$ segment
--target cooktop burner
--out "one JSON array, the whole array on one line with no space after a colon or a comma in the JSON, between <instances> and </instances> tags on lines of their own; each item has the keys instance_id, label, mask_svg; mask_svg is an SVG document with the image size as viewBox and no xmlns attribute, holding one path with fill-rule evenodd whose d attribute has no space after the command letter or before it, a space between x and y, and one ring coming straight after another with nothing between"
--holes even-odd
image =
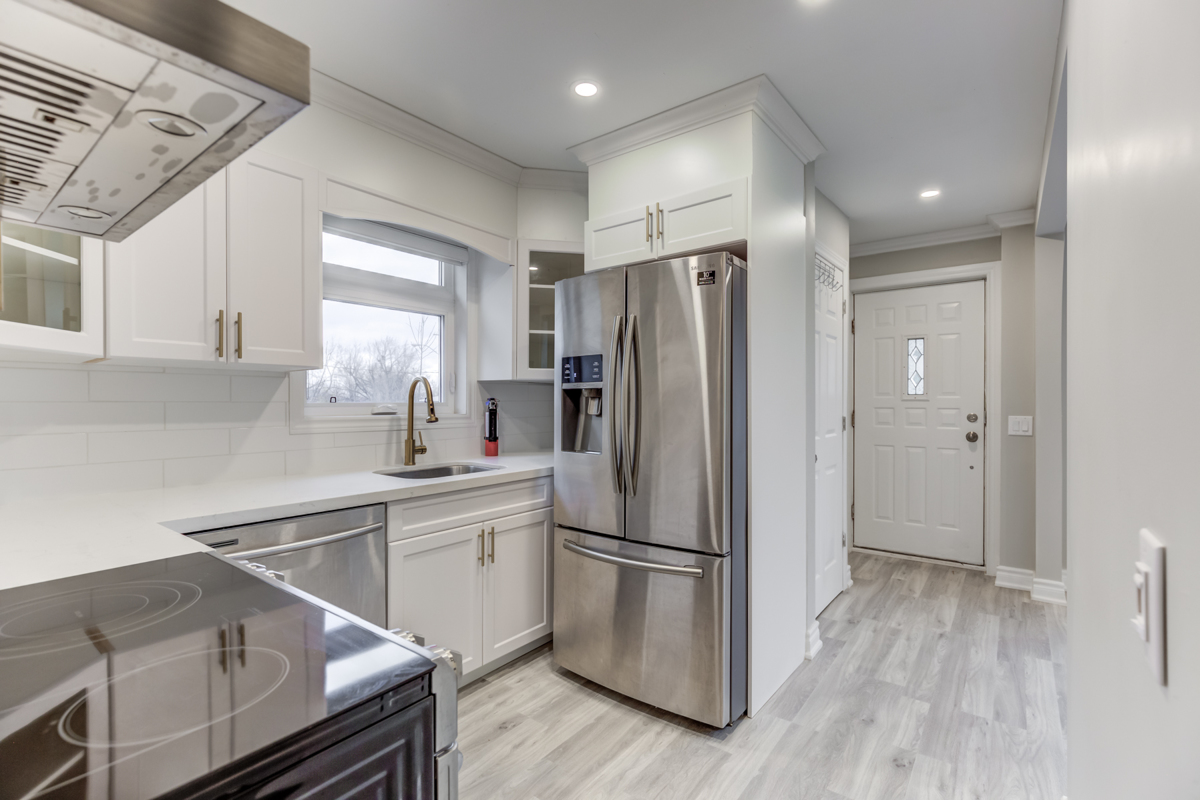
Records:
<instances>
[{"instance_id":1,"label":"cooktop burner","mask_svg":"<svg viewBox=\"0 0 1200 800\"><path fill-rule=\"evenodd\" d=\"M433 664L401 646L213 554L202 553L0 592L0 800L43 798L154 798L172 791L298 733L430 670Z\"/></svg>"}]
</instances>

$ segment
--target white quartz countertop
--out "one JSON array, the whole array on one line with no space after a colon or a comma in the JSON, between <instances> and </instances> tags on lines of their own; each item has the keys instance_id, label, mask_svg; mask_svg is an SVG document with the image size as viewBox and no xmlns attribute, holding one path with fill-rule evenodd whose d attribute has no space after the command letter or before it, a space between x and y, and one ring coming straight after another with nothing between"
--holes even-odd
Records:
<instances>
[{"instance_id":1,"label":"white quartz countertop","mask_svg":"<svg viewBox=\"0 0 1200 800\"><path fill-rule=\"evenodd\" d=\"M204 546L181 534L486 486L552 475L554 462L551 452L475 459L459 462L502 467L496 470L444 478L411 480L364 472L311 476L294 476L156 490L41 499L0 503L0 589L207 550Z\"/></svg>"}]
</instances>

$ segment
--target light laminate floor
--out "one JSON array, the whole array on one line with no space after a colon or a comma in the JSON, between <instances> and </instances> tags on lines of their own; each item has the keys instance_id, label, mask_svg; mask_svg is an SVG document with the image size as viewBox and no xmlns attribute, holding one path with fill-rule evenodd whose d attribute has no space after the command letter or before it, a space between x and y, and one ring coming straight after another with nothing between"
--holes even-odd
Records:
<instances>
[{"instance_id":1,"label":"light laminate floor","mask_svg":"<svg viewBox=\"0 0 1200 800\"><path fill-rule=\"evenodd\" d=\"M800 668L755 717L717 731L625 698L554 666L548 647L463 690L460 700L460 744L466 759L461 778L462 800L565 800L572 798L627 800L808 800L976 800L1059 800L1064 794L1066 609L1030 601L1028 593L999 588L984 573L855 553L851 557L854 585L820 615L823 650Z\"/></svg>"}]
</instances>

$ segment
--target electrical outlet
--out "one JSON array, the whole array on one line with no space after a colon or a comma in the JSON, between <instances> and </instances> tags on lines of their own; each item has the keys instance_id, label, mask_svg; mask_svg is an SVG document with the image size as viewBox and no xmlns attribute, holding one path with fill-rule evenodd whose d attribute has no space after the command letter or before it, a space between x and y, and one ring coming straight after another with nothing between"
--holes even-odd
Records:
<instances>
[{"instance_id":1,"label":"electrical outlet","mask_svg":"<svg viewBox=\"0 0 1200 800\"><path fill-rule=\"evenodd\" d=\"M1133 577L1135 592L1135 615L1131 621L1134 629L1143 646L1147 660L1160 685L1167 685L1166 664L1166 626L1165 547L1159 539L1146 528L1139 531L1139 555Z\"/></svg>"},{"instance_id":2,"label":"electrical outlet","mask_svg":"<svg viewBox=\"0 0 1200 800\"><path fill-rule=\"evenodd\" d=\"M1033 436L1033 416L1008 416L1008 434L1016 436Z\"/></svg>"}]
</instances>

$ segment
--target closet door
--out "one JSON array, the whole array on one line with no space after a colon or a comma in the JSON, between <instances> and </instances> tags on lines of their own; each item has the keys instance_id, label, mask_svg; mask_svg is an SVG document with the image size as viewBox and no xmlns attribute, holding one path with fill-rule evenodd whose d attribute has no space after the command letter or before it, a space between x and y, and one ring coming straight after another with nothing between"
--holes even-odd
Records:
<instances>
[{"instance_id":1,"label":"closet door","mask_svg":"<svg viewBox=\"0 0 1200 800\"><path fill-rule=\"evenodd\" d=\"M321 309L321 213L318 206L318 171L314 168L253 149L229 166L229 299L227 317L232 363L303 368L318 368L322 362Z\"/></svg>"},{"instance_id":2,"label":"closet door","mask_svg":"<svg viewBox=\"0 0 1200 800\"><path fill-rule=\"evenodd\" d=\"M113 357L135 357L207 362L225 361L219 350L219 320L226 301L226 173L221 171L156 217L121 243L107 243L108 325L108 356Z\"/></svg>"}]
</instances>

